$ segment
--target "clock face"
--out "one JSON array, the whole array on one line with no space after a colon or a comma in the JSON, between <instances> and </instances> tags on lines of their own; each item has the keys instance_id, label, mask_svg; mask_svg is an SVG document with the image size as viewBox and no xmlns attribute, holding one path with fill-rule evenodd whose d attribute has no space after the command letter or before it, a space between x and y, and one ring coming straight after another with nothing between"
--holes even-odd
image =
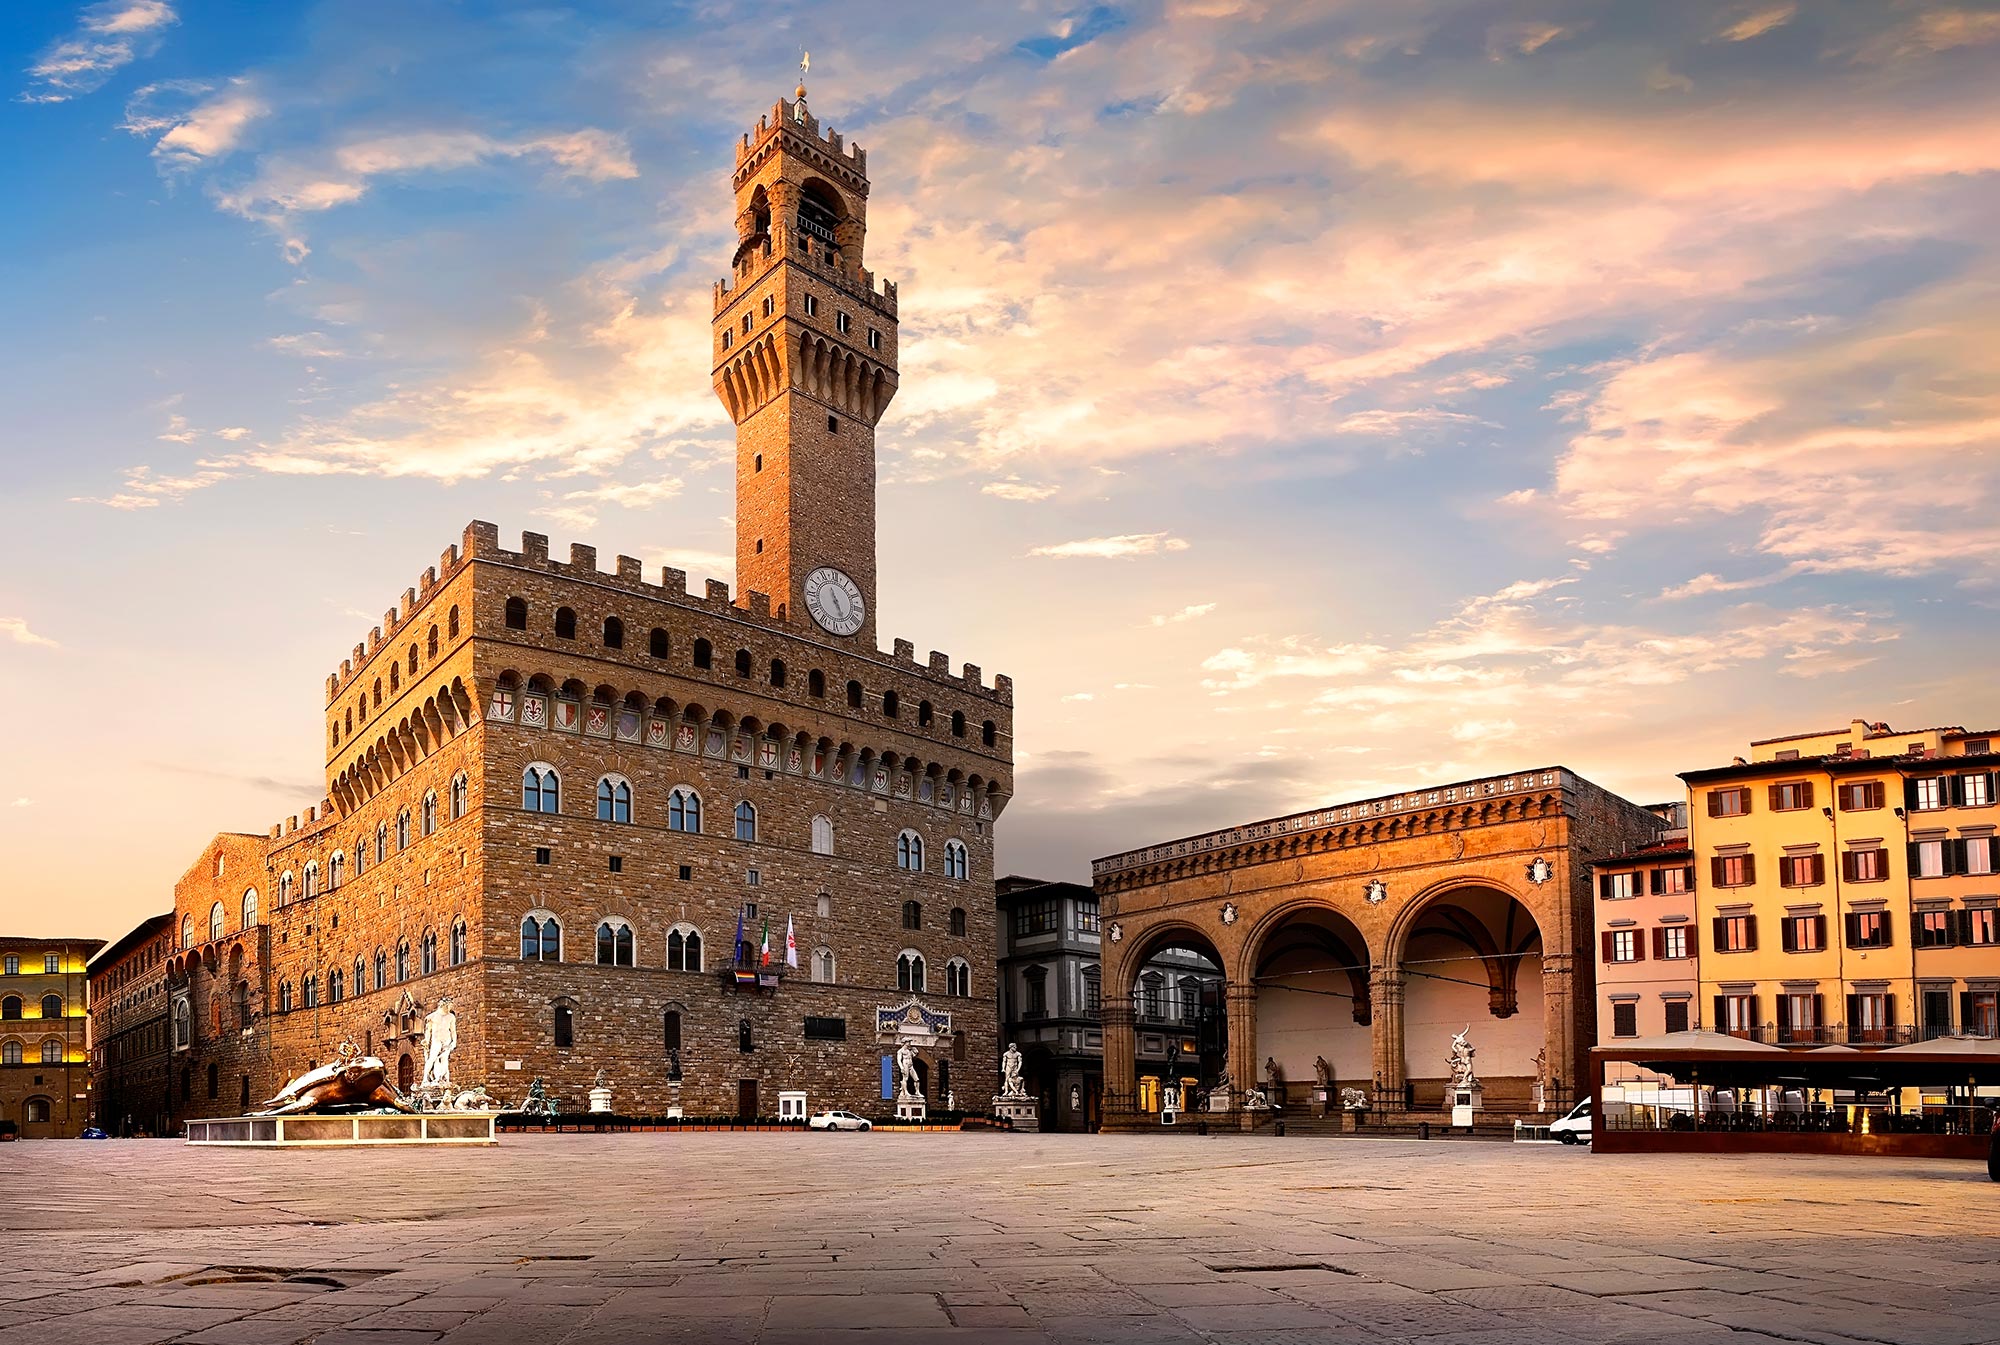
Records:
<instances>
[{"instance_id":1,"label":"clock face","mask_svg":"<svg viewBox=\"0 0 2000 1345\"><path fill-rule=\"evenodd\" d=\"M822 566L811 571L804 581L804 597L808 610L816 622L829 632L842 636L851 636L861 629L865 614L865 603L858 585L844 572L829 566Z\"/></svg>"}]
</instances>

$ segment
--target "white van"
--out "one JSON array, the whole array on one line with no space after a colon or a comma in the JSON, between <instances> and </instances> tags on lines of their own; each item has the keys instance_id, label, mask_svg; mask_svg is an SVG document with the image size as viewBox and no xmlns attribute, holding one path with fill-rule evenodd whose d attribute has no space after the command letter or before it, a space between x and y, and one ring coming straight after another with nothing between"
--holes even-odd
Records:
<instances>
[{"instance_id":1,"label":"white van","mask_svg":"<svg viewBox=\"0 0 2000 1345\"><path fill-rule=\"evenodd\" d=\"M1548 1134L1566 1144L1590 1143L1592 1136L1592 1099L1586 1096L1567 1114L1550 1125Z\"/></svg>"}]
</instances>

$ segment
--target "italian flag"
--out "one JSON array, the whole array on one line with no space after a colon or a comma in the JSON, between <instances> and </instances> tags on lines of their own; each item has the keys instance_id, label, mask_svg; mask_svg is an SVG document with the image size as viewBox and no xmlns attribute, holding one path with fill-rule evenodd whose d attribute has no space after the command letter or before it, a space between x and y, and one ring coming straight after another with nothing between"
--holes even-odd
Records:
<instances>
[{"instance_id":1,"label":"italian flag","mask_svg":"<svg viewBox=\"0 0 2000 1345\"><path fill-rule=\"evenodd\" d=\"M767 917L764 924L760 955L760 965L768 965L771 960L771 948L770 925Z\"/></svg>"}]
</instances>

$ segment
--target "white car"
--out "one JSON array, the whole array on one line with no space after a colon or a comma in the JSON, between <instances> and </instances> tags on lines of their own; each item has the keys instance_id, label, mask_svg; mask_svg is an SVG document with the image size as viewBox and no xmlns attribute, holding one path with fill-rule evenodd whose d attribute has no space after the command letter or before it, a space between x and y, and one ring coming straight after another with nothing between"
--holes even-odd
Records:
<instances>
[{"instance_id":1,"label":"white car","mask_svg":"<svg viewBox=\"0 0 2000 1345\"><path fill-rule=\"evenodd\" d=\"M1565 1144L1591 1143L1592 1134L1592 1100L1587 1097L1577 1103L1570 1112L1549 1126L1550 1135Z\"/></svg>"},{"instance_id":2,"label":"white car","mask_svg":"<svg viewBox=\"0 0 2000 1345\"><path fill-rule=\"evenodd\" d=\"M849 1111L836 1109L816 1112L808 1120L809 1128L816 1130L843 1131L870 1131L873 1125L870 1121Z\"/></svg>"}]
</instances>

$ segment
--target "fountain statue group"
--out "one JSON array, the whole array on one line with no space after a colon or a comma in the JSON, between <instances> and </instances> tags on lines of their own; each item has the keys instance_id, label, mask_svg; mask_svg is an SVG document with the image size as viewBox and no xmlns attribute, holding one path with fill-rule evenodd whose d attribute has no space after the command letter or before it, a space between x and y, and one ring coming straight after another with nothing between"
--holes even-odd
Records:
<instances>
[{"instance_id":1,"label":"fountain statue group","mask_svg":"<svg viewBox=\"0 0 2000 1345\"><path fill-rule=\"evenodd\" d=\"M408 1095L391 1082L387 1064L379 1057L362 1054L352 1041L342 1041L335 1061L297 1076L264 1105L257 1115L290 1115L315 1112L392 1111L411 1113L447 1111L481 1111L502 1109L482 1085L462 1088L451 1080L450 1059L458 1040L456 1017L450 996L443 996L424 1020L424 1061L421 1079Z\"/></svg>"}]
</instances>

